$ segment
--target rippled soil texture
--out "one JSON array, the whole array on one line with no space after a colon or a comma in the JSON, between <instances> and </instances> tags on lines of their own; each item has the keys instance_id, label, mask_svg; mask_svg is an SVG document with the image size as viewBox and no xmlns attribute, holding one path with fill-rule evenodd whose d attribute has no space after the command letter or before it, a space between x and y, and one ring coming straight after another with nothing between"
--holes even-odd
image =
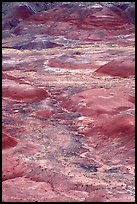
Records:
<instances>
[{"instance_id":1,"label":"rippled soil texture","mask_svg":"<svg viewBox=\"0 0 137 204\"><path fill-rule=\"evenodd\" d=\"M130 23L125 19L109 8L99 5L92 7L68 6L63 4L51 9L30 16L19 23L16 27L9 30L12 36L3 38L3 47L2 54L3 58L2 79L2 177L2 198L3 202L34 202L36 201L53 202L135 202L134 177L134 128L135 124L134 111L134 72L135 68L134 61L134 25Z\"/></svg>"}]
</instances>

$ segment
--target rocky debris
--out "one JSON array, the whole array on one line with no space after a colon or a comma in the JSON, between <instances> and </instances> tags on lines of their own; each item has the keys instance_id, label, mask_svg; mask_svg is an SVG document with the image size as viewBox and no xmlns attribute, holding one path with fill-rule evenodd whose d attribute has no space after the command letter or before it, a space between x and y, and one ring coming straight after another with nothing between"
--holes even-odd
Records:
<instances>
[{"instance_id":1,"label":"rocky debris","mask_svg":"<svg viewBox=\"0 0 137 204\"><path fill-rule=\"evenodd\" d=\"M78 165L87 171L93 172L97 172L97 167L96 166L84 164L81 163L79 164Z\"/></svg>"},{"instance_id":2,"label":"rocky debris","mask_svg":"<svg viewBox=\"0 0 137 204\"><path fill-rule=\"evenodd\" d=\"M135 4L116 2L55 2L51 3L35 2L11 2L11 7L15 8L16 13L11 12L3 17L3 25L2 60L2 140L2 202L106 202L135 202L135 157L134 153L135 139L135 98L134 90L135 86L134 47L135 36L133 23L128 20L125 15L126 10ZM9 23L11 19L13 23Z\"/></svg>"},{"instance_id":3,"label":"rocky debris","mask_svg":"<svg viewBox=\"0 0 137 204\"><path fill-rule=\"evenodd\" d=\"M117 173L121 171L121 169L123 173L129 173L128 169L126 168L122 168L120 165L119 167L115 167L105 170L106 173Z\"/></svg>"}]
</instances>

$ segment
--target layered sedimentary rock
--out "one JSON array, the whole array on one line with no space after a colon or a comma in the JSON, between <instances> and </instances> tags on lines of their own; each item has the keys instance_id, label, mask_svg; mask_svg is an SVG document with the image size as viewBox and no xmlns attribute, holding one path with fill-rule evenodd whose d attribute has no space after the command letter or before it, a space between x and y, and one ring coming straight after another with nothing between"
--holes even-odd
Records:
<instances>
[{"instance_id":1,"label":"layered sedimentary rock","mask_svg":"<svg viewBox=\"0 0 137 204\"><path fill-rule=\"evenodd\" d=\"M119 2L108 3L74 2L37 3L33 2L17 3L13 2L10 6L11 12L4 10L5 14L3 18L2 65L2 185L2 202L106 202L135 202L134 141L135 120L134 116L135 104L135 90L134 77L135 73L134 56L134 12L134 4Z\"/></svg>"}]
</instances>

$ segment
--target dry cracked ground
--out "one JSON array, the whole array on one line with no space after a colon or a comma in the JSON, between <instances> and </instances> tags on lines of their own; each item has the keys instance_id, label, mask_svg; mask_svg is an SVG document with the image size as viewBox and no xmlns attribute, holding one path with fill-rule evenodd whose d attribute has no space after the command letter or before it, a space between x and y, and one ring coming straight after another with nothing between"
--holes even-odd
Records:
<instances>
[{"instance_id":1,"label":"dry cracked ground","mask_svg":"<svg viewBox=\"0 0 137 204\"><path fill-rule=\"evenodd\" d=\"M135 71L134 58L134 25L122 13L122 9L111 4L69 3L56 3L47 10L34 13L30 5L20 4L13 5L14 11L11 17L6 17L3 21L2 61L3 65L2 70L2 202L9 202L122 202L135 202L134 141L134 128L135 124L134 111L135 107L134 100L135 83L134 78Z\"/></svg>"}]
</instances>

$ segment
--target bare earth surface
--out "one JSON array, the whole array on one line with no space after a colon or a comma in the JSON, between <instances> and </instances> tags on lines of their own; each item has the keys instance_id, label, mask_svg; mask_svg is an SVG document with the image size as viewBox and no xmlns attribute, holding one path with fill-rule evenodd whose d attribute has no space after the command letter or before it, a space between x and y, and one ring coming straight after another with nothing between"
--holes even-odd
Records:
<instances>
[{"instance_id":1,"label":"bare earth surface","mask_svg":"<svg viewBox=\"0 0 137 204\"><path fill-rule=\"evenodd\" d=\"M135 124L134 111L135 107L134 100L135 83L134 78L135 67L134 62L134 25L107 7L97 5L93 7L90 6L86 7L60 5L47 11L43 11L29 17L20 22L16 27L9 30L10 37L3 37L3 46L2 55L3 59L2 76L2 170L2 198L3 202L113 202L135 202L134 141L134 128Z\"/></svg>"}]
</instances>

